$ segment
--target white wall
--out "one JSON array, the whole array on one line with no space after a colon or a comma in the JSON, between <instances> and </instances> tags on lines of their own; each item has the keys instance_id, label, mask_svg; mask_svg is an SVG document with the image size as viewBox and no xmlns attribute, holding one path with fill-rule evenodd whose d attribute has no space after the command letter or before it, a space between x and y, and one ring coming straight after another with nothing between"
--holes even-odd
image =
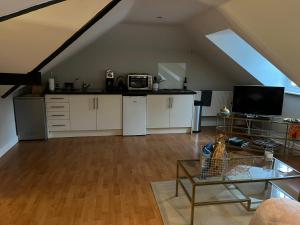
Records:
<instances>
[{"instance_id":1,"label":"white wall","mask_svg":"<svg viewBox=\"0 0 300 225\"><path fill-rule=\"evenodd\" d=\"M285 94L285 96L283 106L283 111L282 115L285 117L300 118L300 96L298 95Z\"/></svg>"},{"instance_id":2,"label":"white wall","mask_svg":"<svg viewBox=\"0 0 300 225\"><path fill-rule=\"evenodd\" d=\"M13 101L12 96L7 97L9 98L4 99L0 98L0 157L3 155L12 147L18 142L18 137L17 139L16 132L14 116ZM0 86L0 94L2 94L9 88L4 86Z\"/></svg>"},{"instance_id":3,"label":"white wall","mask_svg":"<svg viewBox=\"0 0 300 225\"><path fill-rule=\"evenodd\" d=\"M187 63L187 75L189 84L189 88L196 90L204 89L225 90L231 90L235 82L223 72L217 69L197 53L193 51L194 47L184 29L179 26L174 25L168 26L164 25L124 24L120 24L81 51L50 70L45 72L43 77L45 82L49 76L51 71L60 82L71 81L77 78L93 84L94 87L104 88L104 74L106 69L110 68L119 75L131 73L148 73L152 75L157 75L158 71L158 63L163 62L174 62Z\"/></svg>"}]
</instances>

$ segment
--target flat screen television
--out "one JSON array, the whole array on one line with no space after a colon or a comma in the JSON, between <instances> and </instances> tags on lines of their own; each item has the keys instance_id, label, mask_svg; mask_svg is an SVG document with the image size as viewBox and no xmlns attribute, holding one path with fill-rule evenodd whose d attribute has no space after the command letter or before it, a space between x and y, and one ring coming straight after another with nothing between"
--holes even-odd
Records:
<instances>
[{"instance_id":1,"label":"flat screen television","mask_svg":"<svg viewBox=\"0 0 300 225\"><path fill-rule=\"evenodd\" d=\"M273 115L281 115L282 111L284 95L284 87L279 87L257 86L234 86L232 111L235 113L270 116Z\"/></svg>"}]
</instances>

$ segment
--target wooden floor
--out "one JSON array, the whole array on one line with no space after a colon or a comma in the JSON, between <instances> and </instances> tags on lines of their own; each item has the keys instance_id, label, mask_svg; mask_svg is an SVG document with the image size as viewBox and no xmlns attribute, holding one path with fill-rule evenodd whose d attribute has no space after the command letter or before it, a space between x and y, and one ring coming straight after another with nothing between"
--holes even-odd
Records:
<instances>
[{"instance_id":1,"label":"wooden floor","mask_svg":"<svg viewBox=\"0 0 300 225\"><path fill-rule=\"evenodd\" d=\"M0 225L94 225L98 224L109 225L162 225L161 217L153 196L150 185L151 181L175 179L176 159L197 158L201 144L211 140L213 132L206 132L199 135L176 134L172 135L151 135L144 137L98 137L55 139L47 141L20 142L10 152L0 159Z\"/></svg>"},{"instance_id":2,"label":"wooden floor","mask_svg":"<svg viewBox=\"0 0 300 225\"><path fill-rule=\"evenodd\" d=\"M99 137L58 139L38 142L22 142L16 145L10 152L0 159L0 225L111 225L162 225L161 217L153 196L150 185L150 181L156 181L174 179L175 175L176 160L181 159L197 158L202 144L212 141L214 133L212 130L207 130L198 135L151 135L144 137Z\"/></svg>"}]
</instances>

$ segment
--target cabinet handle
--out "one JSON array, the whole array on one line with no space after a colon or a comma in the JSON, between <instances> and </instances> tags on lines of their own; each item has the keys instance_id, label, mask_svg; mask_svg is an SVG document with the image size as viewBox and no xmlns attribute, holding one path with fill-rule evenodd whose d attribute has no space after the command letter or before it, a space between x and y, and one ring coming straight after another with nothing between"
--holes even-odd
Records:
<instances>
[{"instance_id":1,"label":"cabinet handle","mask_svg":"<svg viewBox=\"0 0 300 225\"><path fill-rule=\"evenodd\" d=\"M54 127L65 127L65 125L53 124L55 125L51 125Z\"/></svg>"},{"instance_id":2,"label":"cabinet handle","mask_svg":"<svg viewBox=\"0 0 300 225\"><path fill-rule=\"evenodd\" d=\"M53 97L49 99L56 100L63 100L64 98L57 97Z\"/></svg>"},{"instance_id":3,"label":"cabinet handle","mask_svg":"<svg viewBox=\"0 0 300 225\"><path fill-rule=\"evenodd\" d=\"M65 115L50 115L53 117L63 117Z\"/></svg>"},{"instance_id":4,"label":"cabinet handle","mask_svg":"<svg viewBox=\"0 0 300 225\"><path fill-rule=\"evenodd\" d=\"M99 109L99 100L97 96L96 101L96 109Z\"/></svg>"},{"instance_id":5,"label":"cabinet handle","mask_svg":"<svg viewBox=\"0 0 300 225\"><path fill-rule=\"evenodd\" d=\"M64 108L64 106L51 106L51 108Z\"/></svg>"},{"instance_id":6,"label":"cabinet handle","mask_svg":"<svg viewBox=\"0 0 300 225\"><path fill-rule=\"evenodd\" d=\"M93 98L93 108L95 111L95 98Z\"/></svg>"},{"instance_id":7,"label":"cabinet handle","mask_svg":"<svg viewBox=\"0 0 300 225\"><path fill-rule=\"evenodd\" d=\"M172 108L173 106L173 97L169 97L168 101L169 99L169 108Z\"/></svg>"}]
</instances>

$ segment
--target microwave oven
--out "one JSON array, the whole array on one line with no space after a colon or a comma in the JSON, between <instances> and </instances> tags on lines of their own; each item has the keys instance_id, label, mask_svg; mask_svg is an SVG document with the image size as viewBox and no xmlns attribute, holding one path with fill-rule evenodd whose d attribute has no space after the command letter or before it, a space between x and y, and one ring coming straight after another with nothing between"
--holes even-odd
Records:
<instances>
[{"instance_id":1,"label":"microwave oven","mask_svg":"<svg viewBox=\"0 0 300 225\"><path fill-rule=\"evenodd\" d=\"M152 90L152 81L153 79L151 75L141 74L131 74L129 75L128 76L128 80L127 82L128 86L128 90Z\"/></svg>"}]
</instances>

